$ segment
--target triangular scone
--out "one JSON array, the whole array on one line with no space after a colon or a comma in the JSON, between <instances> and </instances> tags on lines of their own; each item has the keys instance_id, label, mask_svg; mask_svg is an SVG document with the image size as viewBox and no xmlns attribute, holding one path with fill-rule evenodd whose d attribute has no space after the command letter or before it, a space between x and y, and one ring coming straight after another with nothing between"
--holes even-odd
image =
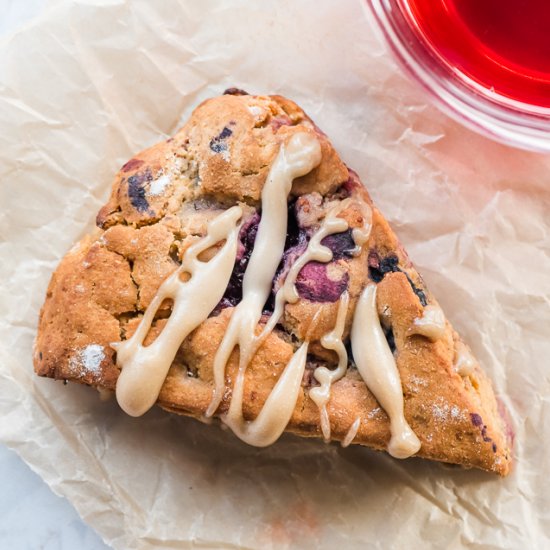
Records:
<instances>
[{"instance_id":1,"label":"triangular scone","mask_svg":"<svg viewBox=\"0 0 550 550\"><path fill-rule=\"evenodd\" d=\"M195 417L218 416L249 444L267 445L284 429L296 434L361 444L402 457L412 455L507 474L511 463L511 432L503 420L490 383L425 286L390 227L374 205L355 173L347 168L324 135L296 104L280 96L254 96L232 89L225 95L202 103L177 135L137 155L124 165L116 177L110 198L97 217L98 230L72 248L54 273L40 317L34 360L38 375L88 384L102 390L115 390L124 409L139 416L155 401L166 410Z\"/></svg>"}]
</instances>

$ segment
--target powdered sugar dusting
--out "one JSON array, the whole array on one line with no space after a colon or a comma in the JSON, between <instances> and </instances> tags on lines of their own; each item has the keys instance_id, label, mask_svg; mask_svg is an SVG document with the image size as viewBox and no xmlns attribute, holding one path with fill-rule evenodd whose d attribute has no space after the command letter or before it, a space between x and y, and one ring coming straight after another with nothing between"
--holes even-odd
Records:
<instances>
[{"instance_id":1,"label":"powdered sugar dusting","mask_svg":"<svg viewBox=\"0 0 550 550\"><path fill-rule=\"evenodd\" d=\"M445 422L448 418L448 412L449 406L447 405L441 405L434 403L432 406L432 411L434 419L439 422Z\"/></svg>"},{"instance_id":2,"label":"powdered sugar dusting","mask_svg":"<svg viewBox=\"0 0 550 550\"><path fill-rule=\"evenodd\" d=\"M411 389L414 393L418 393L420 390L420 388L427 387L428 383L426 379L420 377L415 375L411 375L409 379L409 384L410 382Z\"/></svg>"},{"instance_id":3,"label":"powdered sugar dusting","mask_svg":"<svg viewBox=\"0 0 550 550\"><path fill-rule=\"evenodd\" d=\"M160 177L154 180L150 183L150 187L148 193L151 196L157 196L162 194L167 186L170 185L171 181L170 177L167 175L161 175Z\"/></svg>"},{"instance_id":4,"label":"powdered sugar dusting","mask_svg":"<svg viewBox=\"0 0 550 550\"><path fill-rule=\"evenodd\" d=\"M376 407L367 414L367 418L370 419L371 419L377 416L381 413L381 409L380 407Z\"/></svg>"},{"instance_id":5,"label":"powdered sugar dusting","mask_svg":"<svg viewBox=\"0 0 550 550\"><path fill-rule=\"evenodd\" d=\"M81 349L70 359L69 364L70 368L75 374L79 374L83 376L90 373L91 374L97 375L101 374L101 364L105 358L104 347L97 344L91 344Z\"/></svg>"},{"instance_id":6,"label":"powdered sugar dusting","mask_svg":"<svg viewBox=\"0 0 550 550\"><path fill-rule=\"evenodd\" d=\"M258 117L262 115L264 112L264 110L260 107L255 105L251 105L247 107L249 111L254 117Z\"/></svg>"},{"instance_id":7,"label":"powdered sugar dusting","mask_svg":"<svg viewBox=\"0 0 550 550\"><path fill-rule=\"evenodd\" d=\"M461 417L461 412L459 408L455 405L451 407L450 414L453 419L457 419Z\"/></svg>"},{"instance_id":8,"label":"powdered sugar dusting","mask_svg":"<svg viewBox=\"0 0 550 550\"><path fill-rule=\"evenodd\" d=\"M437 403L433 403L431 408L434 420L442 423L451 420L453 421L464 420L466 417L465 413L456 405L450 405L441 401L442 402Z\"/></svg>"}]
</instances>

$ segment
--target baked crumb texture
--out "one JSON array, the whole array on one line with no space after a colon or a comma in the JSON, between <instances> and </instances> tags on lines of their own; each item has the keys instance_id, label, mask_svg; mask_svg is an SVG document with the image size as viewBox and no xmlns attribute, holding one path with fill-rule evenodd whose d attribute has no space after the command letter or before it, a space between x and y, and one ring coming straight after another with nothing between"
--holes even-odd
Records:
<instances>
[{"instance_id":1,"label":"baked crumb texture","mask_svg":"<svg viewBox=\"0 0 550 550\"><path fill-rule=\"evenodd\" d=\"M212 362L235 305L241 300L241 284L261 214L260 195L271 164L282 142L296 131L315 132L321 144L322 162L312 172L294 181L290 196L288 233L283 258L272 286L275 293L285 274L331 206L347 197L352 199L342 215L349 223L350 231L330 236L325 243L334 253L329 264L309 263L300 273L296 285L300 298L296 304L287 304L282 319L253 358L247 370L243 405L244 419L255 419L279 376L310 327L314 326L302 388L287 430L301 436L321 437L319 410L307 393L317 383L311 373L321 364L334 369L338 356L320 345L319 338L334 327L340 294L348 289L350 300L343 340L348 344L355 303L367 282L377 282L377 306L384 331L396 359L403 387L405 417L422 443L418 456L507 475L511 462L511 430L500 413L491 385L476 360L467 373L458 374L455 364L465 346L447 320L444 336L434 341L409 330L426 306L436 304L396 237L354 172L346 167L327 138L296 104L280 96L253 96L232 88L227 94L201 103L177 135L134 156L116 174L109 200L97 216L97 230L76 244L66 255L52 277L41 313L33 361L37 375L83 383L102 390L114 390L119 373L111 343L130 338L163 280L177 268L186 249L205 234L207 222L228 207L239 203L244 213L237 259L225 296L206 321L184 340L163 386L157 405L171 412L200 418L205 412L213 395ZM328 408L332 439L340 441L359 423L354 443L385 451L390 437L389 420L355 369L350 349L350 364L344 377L333 384ZM372 232L360 255L353 255L352 229L362 226L361 200L372 206ZM235 350L226 368L226 391L217 415L227 411L238 360ZM172 310L167 301L159 310L145 343L151 342L159 334ZM263 323L273 310L272 300L265 305ZM313 326L313 316L321 310Z\"/></svg>"}]
</instances>

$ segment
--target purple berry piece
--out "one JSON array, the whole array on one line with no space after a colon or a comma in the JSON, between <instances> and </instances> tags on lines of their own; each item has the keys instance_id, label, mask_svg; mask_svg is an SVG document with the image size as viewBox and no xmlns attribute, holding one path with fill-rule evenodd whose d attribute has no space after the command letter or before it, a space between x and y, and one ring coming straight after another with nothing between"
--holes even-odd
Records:
<instances>
[{"instance_id":1,"label":"purple berry piece","mask_svg":"<svg viewBox=\"0 0 550 550\"><path fill-rule=\"evenodd\" d=\"M147 212L149 209L149 204L146 198L144 184L153 180L152 173L148 167L145 171L136 173L136 174L128 178L128 196L133 207L139 212Z\"/></svg>"},{"instance_id":2,"label":"purple berry piece","mask_svg":"<svg viewBox=\"0 0 550 550\"><path fill-rule=\"evenodd\" d=\"M236 306L242 300L242 284L245 271L252 252L257 233L260 220L260 215L256 212L251 218L244 223L239 232L239 241L236 261L226 290L222 299L213 311L217 312L223 308Z\"/></svg>"},{"instance_id":3,"label":"purple berry piece","mask_svg":"<svg viewBox=\"0 0 550 550\"><path fill-rule=\"evenodd\" d=\"M355 248L355 243L352 236L352 230L348 230L341 233L337 233L329 235L322 240L321 244L329 248L333 254L333 260L337 260L343 258L351 258L353 249Z\"/></svg>"},{"instance_id":4,"label":"purple berry piece","mask_svg":"<svg viewBox=\"0 0 550 550\"><path fill-rule=\"evenodd\" d=\"M145 163L143 162L145 161L136 158L132 158L122 166L121 171L126 172L132 171L138 168Z\"/></svg>"},{"instance_id":5,"label":"purple berry piece","mask_svg":"<svg viewBox=\"0 0 550 550\"><path fill-rule=\"evenodd\" d=\"M329 278L327 268L327 264L313 261L306 264L297 277L296 286L298 292L301 297L314 302L326 302L333 303L337 301L343 292L347 289L349 281L349 274L345 272L339 281L334 281Z\"/></svg>"},{"instance_id":6,"label":"purple berry piece","mask_svg":"<svg viewBox=\"0 0 550 550\"><path fill-rule=\"evenodd\" d=\"M212 139L209 144L210 149L215 153L221 153L228 150L228 148L226 140L231 136L233 132L230 128L226 126L222 130L219 135L213 138Z\"/></svg>"},{"instance_id":7,"label":"purple berry piece","mask_svg":"<svg viewBox=\"0 0 550 550\"><path fill-rule=\"evenodd\" d=\"M483 422L482 418L479 414L475 413L471 413L470 416L472 424L477 427L483 426Z\"/></svg>"},{"instance_id":8,"label":"purple berry piece","mask_svg":"<svg viewBox=\"0 0 550 550\"><path fill-rule=\"evenodd\" d=\"M249 95L247 92L241 89L234 87L230 87L232 88L229 88L224 91L224 95Z\"/></svg>"}]
</instances>

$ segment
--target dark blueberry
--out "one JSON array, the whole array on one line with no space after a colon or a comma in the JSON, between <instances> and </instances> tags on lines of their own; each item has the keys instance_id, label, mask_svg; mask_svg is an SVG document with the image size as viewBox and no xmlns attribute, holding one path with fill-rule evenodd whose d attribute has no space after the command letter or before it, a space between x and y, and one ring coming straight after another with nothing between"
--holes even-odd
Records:
<instances>
[{"instance_id":1,"label":"dark blueberry","mask_svg":"<svg viewBox=\"0 0 550 550\"><path fill-rule=\"evenodd\" d=\"M419 288L415 285L407 273L406 275L408 280L414 292L418 298L422 306L425 307L428 305L428 302L425 294L424 291Z\"/></svg>"},{"instance_id":2,"label":"dark blueberry","mask_svg":"<svg viewBox=\"0 0 550 550\"><path fill-rule=\"evenodd\" d=\"M227 145L226 140L231 136L233 132L230 128L225 126L218 136L214 137L210 142L209 146L212 151L216 153L220 153L226 151L227 151Z\"/></svg>"},{"instance_id":3,"label":"dark blueberry","mask_svg":"<svg viewBox=\"0 0 550 550\"><path fill-rule=\"evenodd\" d=\"M289 248L284 251L282 263L279 267L281 272L283 271L287 271L292 265L305 251L307 247L308 242L305 233L300 233L300 240L296 244Z\"/></svg>"},{"instance_id":4,"label":"dark blueberry","mask_svg":"<svg viewBox=\"0 0 550 550\"><path fill-rule=\"evenodd\" d=\"M254 245L260 220L260 215L256 212L241 228L239 234L239 248L235 264L226 290L222 299L216 308L216 310L222 309L226 307L234 307L242 300L242 286L244 274Z\"/></svg>"},{"instance_id":5,"label":"dark blueberry","mask_svg":"<svg viewBox=\"0 0 550 550\"><path fill-rule=\"evenodd\" d=\"M413 291L418 298L422 306L426 306L428 302L424 291L416 286L409 275L399 267L399 259L395 254L391 254L385 257L381 258L376 250L370 250L368 258L369 276L374 282L379 283L387 273L394 272L400 272L404 273Z\"/></svg>"},{"instance_id":6,"label":"dark blueberry","mask_svg":"<svg viewBox=\"0 0 550 550\"><path fill-rule=\"evenodd\" d=\"M256 212L251 218L244 223L239 232L239 247L236 259L241 260L246 253L250 257L256 237L260 220L260 215Z\"/></svg>"},{"instance_id":7,"label":"dark blueberry","mask_svg":"<svg viewBox=\"0 0 550 550\"><path fill-rule=\"evenodd\" d=\"M497 450L497 446L494 442L492 445L492 449L495 454Z\"/></svg>"},{"instance_id":8,"label":"dark blueberry","mask_svg":"<svg viewBox=\"0 0 550 550\"><path fill-rule=\"evenodd\" d=\"M345 343L345 347L347 352L348 358L348 362L351 366L355 366L355 364L352 347L351 344L351 340L349 337Z\"/></svg>"},{"instance_id":9,"label":"dark blueberry","mask_svg":"<svg viewBox=\"0 0 550 550\"><path fill-rule=\"evenodd\" d=\"M392 328L388 328L388 329L384 328L384 333L392 354L396 352L396 347L394 335Z\"/></svg>"},{"instance_id":10,"label":"dark blueberry","mask_svg":"<svg viewBox=\"0 0 550 550\"><path fill-rule=\"evenodd\" d=\"M226 139L231 136L233 132L232 131L230 128L226 127L224 127L221 133L214 139L222 140Z\"/></svg>"},{"instance_id":11,"label":"dark blueberry","mask_svg":"<svg viewBox=\"0 0 550 550\"><path fill-rule=\"evenodd\" d=\"M149 168L144 171L136 174L128 178L128 196L133 207L140 212L145 212L149 210L149 204L146 198L144 184L153 180L152 174Z\"/></svg>"},{"instance_id":12,"label":"dark blueberry","mask_svg":"<svg viewBox=\"0 0 550 550\"><path fill-rule=\"evenodd\" d=\"M298 239L297 243L290 247L285 249L282 259L277 269L276 275L273 280L272 290L269 298L264 307L264 313L270 313L274 310L275 296L294 262L304 253L307 247L307 235L301 231L294 236L297 238L288 239L287 235L287 242L294 242Z\"/></svg>"},{"instance_id":13,"label":"dark blueberry","mask_svg":"<svg viewBox=\"0 0 550 550\"><path fill-rule=\"evenodd\" d=\"M352 230L350 229L344 232L329 235L322 240L321 244L329 248L333 254L333 260L337 260L345 257L350 259L352 256L352 252L355 247L355 243L352 236Z\"/></svg>"},{"instance_id":14,"label":"dark blueberry","mask_svg":"<svg viewBox=\"0 0 550 550\"><path fill-rule=\"evenodd\" d=\"M290 249L304 242L306 236L304 231L299 226L297 215L297 202L295 200L288 204L287 223L287 233L285 243L285 251Z\"/></svg>"},{"instance_id":15,"label":"dark blueberry","mask_svg":"<svg viewBox=\"0 0 550 550\"><path fill-rule=\"evenodd\" d=\"M247 92L241 89L234 87L232 87L225 90L223 95L249 95Z\"/></svg>"},{"instance_id":16,"label":"dark blueberry","mask_svg":"<svg viewBox=\"0 0 550 550\"><path fill-rule=\"evenodd\" d=\"M128 172L134 170L138 168L145 163L143 162L145 161L135 158L133 158L123 165L121 170L124 172Z\"/></svg>"},{"instance_id":17,"label":"dark blueberry","mask_svg":"<svg viewBox=\"0 0 550 550\"><path fill-rule=\"evenodd\" d=\"M345 182L338 186L334 192L330 194L331 201L332 200L345 200L345 199L350 197L351 195L347 180Z\"/></svg>"},{"instance_id":18,"label":"dark blueberry","mask_svg":"<svg viewBox=\"0 0 550 550\"><path fill-rule=\"evenodd\" d=\"M39 360L41 361L43 359L43 355L42 352L39 352Z\"/></svg>"},{"instance_id":19,"label":"dark blueberry","mask_svg":"<svg viewBox=\"0 0 550 550\"><path fill-rule=\"evenodd\" d=\"M325 363L321 361L312 355L307 356L306 364L302 380L302 386L308 388L318 385L317 381L314 377L314 373L316 369L320 366L325 366Z\"/></svg>"},{"instance_id":20,"label":"dark blueberry","mask_svg":"<svg viewBox=\"0 0 550 550\"><path fill-rule=\"evenodd\" d=\"M305 265L300 272L296 281L296 289L301 297L314 302L328 302L333 303L337 301L343 292L347 289L349 280L349 274L345 272L339 281L333 281L328 277L327 264L314 261Z\"/></svg>"},{"instance_id":21,"label":"dark blueberry","mask_svg":"<svg viewBox=\"0 0 550 550\"><path fill-rule=\"evenodd\" d=\"M387 273L400 271L398 264L399 260L396 255L392 255L382 258L381 259L377 251L371 250L368 257L369 277L376 283L380 282Z\"/></svg>"},{"instance_id":22,"label":"dark blueberry","mask_svg":"<svg viewBox=\"0 0 550 550\"><path fill-rule=\"evenodd\" d=\"M483 425L481 432L482 437L485 442L491 442L492 440L493 439L488 436L487 435L487 426L485 425Z\"/></svg>"},{"instance_id":23,"label":"dark blueberry","mask_svg":"<svg viewBox=\"0 0 550 550\"><path fill-rule=\"evenodd\" d=\"M483 421L480 415L476 413L470 413L470 415L471 421L474 426L478 427L483 425Z\"/></svg>"},{"instance_id":24,"label":"dark blueberry","mask_svg":"<svg viewBox=\"0 0 550 550\"><path fill-rule=\"evenodd\" d=\"M305 250L307 246L307 234L299 227L296 212L296 201L292 201L288 206L287 219L287 231L284 248L284 253L275 275L273 283L272 295L269 301L273 302L275 294L279 287L279 283L282 276L286 274L294 262Z\"/></svg>"}]
</instances>

